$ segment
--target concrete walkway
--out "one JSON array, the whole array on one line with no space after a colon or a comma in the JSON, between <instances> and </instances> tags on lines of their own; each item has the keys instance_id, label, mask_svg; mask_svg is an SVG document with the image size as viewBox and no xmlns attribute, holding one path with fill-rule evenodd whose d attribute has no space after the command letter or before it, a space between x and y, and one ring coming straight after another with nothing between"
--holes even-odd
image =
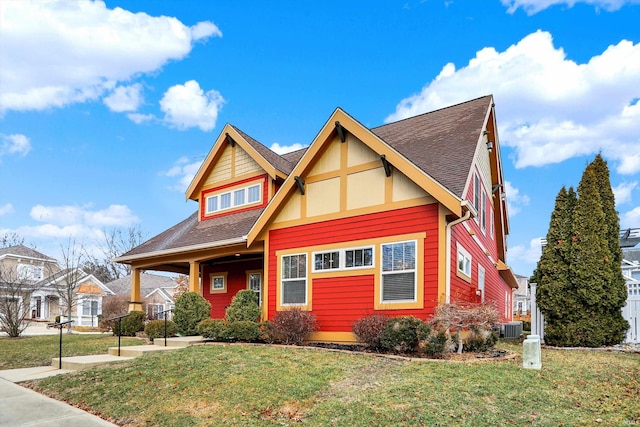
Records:
<instances>
[{"instance_id":1,"label":"concrete walkway","mask_svg":"<svg viewBox=\"0 0 640 427\"><path fill-rule=\"evenodd\" d=\"M38 426L57 427L70 427L117 426L96 416L62 402L50 398L16 384L20 382L45 378L50 376L69 373L80 369L84 369L99 365L127 360L159 351L175 350L186 347L202 342L202 337L167 338L167 347L164 346L164 339L156 340L155 345L122 347L122 357L115 356L118 348L110 348L107 355L78 356L74 357L63 357L62 366L69 369L57 369L59 359L53 358L51 366L5 370L0 371L0 427ZM125 348L129 353L125 354Z\"/></svg>"},{"instance_id":2,"label":"concrete walkway","mask_svg":"<svg viewBox=\"0 0 640 427\"><path fill-rule=\"evenodd\" d=\"M62 402L55 400L23 387L1 377L6 371L0 371L0 426L5 427L32 426L63 427L91 427L98 426L107 427L116 425ZM28 372L23 372L23 375L29 376ZM32 368L37 370L42 368Z\"/></svg>"}]
</instances>

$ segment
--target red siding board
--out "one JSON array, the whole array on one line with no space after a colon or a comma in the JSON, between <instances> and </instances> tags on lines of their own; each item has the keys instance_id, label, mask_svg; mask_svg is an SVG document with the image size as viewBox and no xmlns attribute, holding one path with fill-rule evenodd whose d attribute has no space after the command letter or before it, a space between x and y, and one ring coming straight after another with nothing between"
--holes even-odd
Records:
<instances>
[{"instance_id":1,"label":"red siding board","mask_svg":"<svg viewBox=\"0 0 640 427\"><path fill-rule=\"evenodd\" d=\"M317 223L275 230L270 231L269 269L272 273L269 278L269 317L274 316L276 309L276 251L310 246L335 244L359 240L394 236L419 232L427 232L424 244L424 309L391 310L375 311L389 316L412 315L425 319L431 315L437 302L438 272L438 204L433 204ZM316 278L312 284L312 311L316 316L322 332L350 332L352 323L357 319L374 314L374 275L348 277Z\"/></svg>"}]
</instances>

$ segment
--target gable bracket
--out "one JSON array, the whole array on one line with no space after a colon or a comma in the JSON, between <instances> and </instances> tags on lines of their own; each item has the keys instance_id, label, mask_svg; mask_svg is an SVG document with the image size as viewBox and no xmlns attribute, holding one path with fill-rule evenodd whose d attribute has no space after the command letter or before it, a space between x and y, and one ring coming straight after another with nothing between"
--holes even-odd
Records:
<instances>
[{"instance_id":1,"label":"gable bracket","mask_svg":"<svg viewBox=\"0 0 640 427\"><path fill-rule=\"evenodd\" d=\"M302 196L303 195L305 194L305 190L304 188L305 182L301 177L297 176L295 176L294 179L299 190Z\"/></svg>"},{"instance_id":2,"label":"gable bracket","mask_svg":"<svg viewBox=\"0 0 640 427\"><path fill-rule=\"evenodd\" d=\"M234 139L230 136L228 132L224 134L225 135L229 144L233 147L235 147L236 143Z\"/></svg>"},{"instance_id":3,"label":"gable bracket","mask_svg":"<svg viewBox=\"0 0 640 427\"><path fill-rule=\"evenodd\" d=\"M342 143L344 143L346 139L346 132L345 128L341 125L339 121L336 121L335 123L335 127L338 134Z\"/></svg>"},{"instance_id":4,"label":"gable bracket","mask_svg":"<svg viewBox=\"0 0 640 427\"><path fill-rule=\"evenodd\" d=\"M384 154L380 156L381 161L384 168L386 177L390 177L391 175L391 165L386 158L386 154L385 156Z\"/></svg>"}]
</instances>

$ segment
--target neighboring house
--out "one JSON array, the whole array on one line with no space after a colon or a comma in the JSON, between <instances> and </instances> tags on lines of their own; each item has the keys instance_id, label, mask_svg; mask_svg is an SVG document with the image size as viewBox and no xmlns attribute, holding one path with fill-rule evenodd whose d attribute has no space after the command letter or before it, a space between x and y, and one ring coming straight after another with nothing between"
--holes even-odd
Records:
<instances>
[{"instance_id":1,"label":"neighboring house","mask_svg":"<svg viewBox=\"0 0 640 427\"><path fill-rule=\"evenodd\" d=\"M518 283L518 288L514 290L513 299L513 320L521 320L530 321L531 317L531 296L529 286L529 280L527 277L515 274L516 279Z\"/></svg>"},{"instance_id":2,"label":"neighboring house","mask_svg":"<svg viewBox=\"0 0 640 427\"><path fill-rule=\"evenodd\" d=\"M634 248L640 241L640 228L623 230L622 229L620 241L622 249L622 271L625 278L628 292L626 305L623 309L623 314L625 318L630 324L630 328L627 332L627 342L640 343L640 248Z\"/></svg>"},{"instance_id":3,"label":"neighboring house","mask_svg":"<svg viewBox=\"0 0 640 427\"><path fill-rule=\"evenodd\" d=\"M172 277L164 276L144 272L140 274L140 294L142 298L143 310L149 319L164 318L160 313L175 308L175 300L174 296L178 288L178 284ZM132 276L128 275L124 277L108 283L107 286L117 295L123 295L130 296L131 290ZM171 313L167 313L167 319L172 319Z\"/></svg>"},{"instance_id":4,"label":"neighboring house","mask_svg":"<svg viewBox=\"0 0 640 427\"><path fill-rule=\"evenodd\" d=\"M198 210L187 219L116 259L133 267L130 310L142 310L141 270L170 271L190 276L189 289L203 295L212 304L211 317L222 318L233 296L241 289L253 289L259 296L263 319L272 319L277 312L295 307L314 313L320 328L310 339L339 342L356 340L350 329L355 320L372 314L411 315L429 319L438 303L491 301L497 305L502 321L512 320L512 289L519 285L506 263L508 220L493 98L488 96L372 129L368 129L339 108L331 115L307 149L280 156L229 123L223 129L186 192L186 198L198 202Z\"/></svg>"},{"instance_id":5,"label":"neighboring house","mask_svg":"<svg viewBox=\"0 0 640 427\"><path fill-rule=\"evenodd\" d=\"M97 326L97 316L101 313L102 297L114 293L92 275L88 274L81 270L61 270L56 260L30 248L20 245L0 249L0 267L6 275L27 286L35 288L34 292L26 293L19 297L27 299L24 306L29 308L30 312L26 317L33 320L52 321L59 315L64 318L66 311L60 297L60 290L69 283L76 283L75 296L76 304L72 310L72 318L74 325L89 326Z\"/></svg>"}]
</instances>

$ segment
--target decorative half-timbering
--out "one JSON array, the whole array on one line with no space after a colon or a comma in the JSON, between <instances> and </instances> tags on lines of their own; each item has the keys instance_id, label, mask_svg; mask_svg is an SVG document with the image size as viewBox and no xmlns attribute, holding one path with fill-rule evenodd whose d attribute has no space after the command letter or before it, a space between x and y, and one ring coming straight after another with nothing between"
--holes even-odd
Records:
<instances>
[{"instance_id":1,"label":"decorative half-timbering","mask_svg":"<svg viewBox=\"0 0 640 427\"><path fill-rule=\"evenodd\" d=\"M241 289L253 289L259 297L263 319L270 319L279 311L299 306L316 314L320 329L311 339L331 341L354 341L350 325L359 318L376 313L388 315L413 315L427 320L438 303L456 301L495 301L505 321L511 319L511 294L517 283L506 263L506 239L508 224L499 143L492 96L488 96L372 129L368 129L339 108L334 111L307 149L280 156L231 125L226 125L188 189L186 197L199 203L196 214L117 259L139 269L167 270L191 275L191 290L199 292L212 303L211 317L222 318L233 296ZM132 283L132 310L139 295L135 274Z\"/></svg>"}]
</instances>

